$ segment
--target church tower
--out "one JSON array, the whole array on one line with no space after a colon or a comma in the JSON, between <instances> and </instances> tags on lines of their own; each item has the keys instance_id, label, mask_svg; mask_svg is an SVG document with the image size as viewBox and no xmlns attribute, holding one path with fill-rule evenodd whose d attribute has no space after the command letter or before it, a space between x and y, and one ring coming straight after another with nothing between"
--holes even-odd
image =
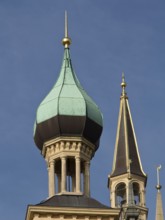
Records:
<instances>
[{"instance_id":1,"label":"church tower","mask_svg":"<svg viewBox=\"0 0 165 220\"><path fill-rule=\"evenodd\" d=\"M70 55L69 46L72 40L68 37L67 16L65 13L65 36L62 42L64 46L64 56L60 73L56 82L51 90L38 107L36 115L36 119L34 129L34 141L47 163L48 175L48 198L36 205L29 205L27 209L26 220L111 220L118 220L120 209L111 209L111 208L102 204L98 201L90 197L90 162L99 146L99 142L102 131L102 115L98 107L94 102L87 94L81 85L73 69Z\"/></svg>"},{"instance_id":2,"label":"church tower","mask_svg":"<svg viewBox=\"0 0 165 220\"><path fill-rule=\"evenodd\" d=\"M36 144L47 163L48 171L49 198L57 194L60 195L65 194L79 195L83 194L90 197L90 161L94 155L99 145L99 141L102 130L102 115L99 109L92 99L90 98L82 87L73 69L69 49L69 45L71 44L71 40L68 36L67 19L66 15L65 22L65 37L62 42L64 46L64 58L59 76L55 84L52 89L39 106L37 110L34 134L34 139Z\"/></svg>"},{"instance_id":3,"label":"church tower","mask_svg":"<svg viewBox=\"0 0 165 220\"><path fill-rule=\"evenodd\" d=\"M120 219L123 220L127 220L131 219L132 220L137 219L146 220L148 211L146 207L145 196L145 190L147 179L147 177L143 170L137 143L134 128L129 106L127 93L125 92L126 84L123 73L121 86L122 88L122 93L120 99L120 108L119 112L117 132L115 149L114 156L113 166L111 174L108 178L108 186L110 190L110 199L112 208L121 208Z\"/></svg>"}]
</instances>

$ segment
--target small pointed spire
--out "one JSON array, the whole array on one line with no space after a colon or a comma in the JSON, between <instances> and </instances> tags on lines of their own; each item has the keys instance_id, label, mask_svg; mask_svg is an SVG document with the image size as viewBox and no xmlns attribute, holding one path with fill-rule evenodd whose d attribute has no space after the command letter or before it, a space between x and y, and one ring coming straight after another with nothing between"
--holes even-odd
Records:
<instances>
[{"instance_id":1,"label":"small pointed spire","mask_svg":"<svg viewBox=\"0 0 165 220\"><path fill-rule=\"evenodd\" d=\"M122 96L125 96L126 94L125 89L127 85L125 81L124 71L123 73L122 71L122 81L121 85L122 89Z\"/></svg>"},{"instance_id":2,"label":"small pointed spire","mask_svg":"<svg viewBox=\"0 0 165 220\"><path fill-rule=\"evenodd\" d=\"M118 121L116 140L113 168L111 175L111 177L120 175L128 173L128 179L132 179L132 174L134 174L142 176L146 179L147 179L146 175L143 170L140 158L136 137L129 105L127 94L125 90L126 84L125 80L124 73L122 73L122 83L121 81L122 93L120 99L120 107Z\"/></svg>"},{"instance_id":3,"label":"small pointed spire","mask_svg":"<svg viewBox=\"0 0 165 220\"><path fill-rule=\"evenodd\" d=\"M65 11L65 36L62 41L62 45L63 44L65 48L69 48L70 43L71 45L71 40L68 36L68 22L67 11Z\"/></svg>"},{"instance_id":4,"label":"small pointed spire","mask_svg":"<svg viewBox=\"0 0 165 220\"><path fill-rule=\"evenodd\" d=\"M163 207L162 198L160 188L161 190L160 180L159 171L160 173L161 166L160 164L157 168L157 183L156 187L157 191L156 208L156 213L155 220L164 220Z\"/></svg>"}]
</instances>

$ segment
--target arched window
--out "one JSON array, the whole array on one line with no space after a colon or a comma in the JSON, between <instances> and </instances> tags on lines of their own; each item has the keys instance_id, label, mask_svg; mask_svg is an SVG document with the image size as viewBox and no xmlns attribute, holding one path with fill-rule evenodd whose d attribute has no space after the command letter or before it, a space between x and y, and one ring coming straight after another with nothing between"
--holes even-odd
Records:
<instances>
[{"instance_id":1,"label":"arched window","mask_svg":"<svg viewBox=\"0 0 165 220\"><path fill-rule=\"evenodd\" d=\"M134 182L133 185L133 186L134 200L136 205L138 205L140 202L140 188L138 183Z\"/></svg>"},{"instance_id":2,"label":"arched window","mask_svg":"<svg viewBox=\"0 0 165 220\"><path fill-rule=\"evenodd\" d=\"M119 183L116 187L116 191L115 189L116 195L116 207L120 207L124 204L126 203L126 187L125 183Z\"/></svg>"}]
</instances>

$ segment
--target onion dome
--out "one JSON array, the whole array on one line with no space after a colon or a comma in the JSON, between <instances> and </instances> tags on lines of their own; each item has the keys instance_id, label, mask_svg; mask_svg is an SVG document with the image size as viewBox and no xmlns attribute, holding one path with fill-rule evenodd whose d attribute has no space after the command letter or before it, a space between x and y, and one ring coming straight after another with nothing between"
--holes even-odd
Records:
<instances>
[{"instance_id":1,"label":"onion dome","mask_svg":"<svg viewBox=\"0 0 165 220\"><path fill-rule=\"evenodd\" d=\"M58 78L55 84L51 90L38 107L36 115L36 120L34 128L34 140L38 148L42 150L44 143L49 140L59 137L63 136L68 137L82 137L94 144L97 150L99 144L99 140L102 132L102 115L98 107L94 102L87 94L80 84L73 69L69 51L69 47L71 40L66 35L62 42L65 48L63 61L60 73Z\"/></svg>"}]
</instances>

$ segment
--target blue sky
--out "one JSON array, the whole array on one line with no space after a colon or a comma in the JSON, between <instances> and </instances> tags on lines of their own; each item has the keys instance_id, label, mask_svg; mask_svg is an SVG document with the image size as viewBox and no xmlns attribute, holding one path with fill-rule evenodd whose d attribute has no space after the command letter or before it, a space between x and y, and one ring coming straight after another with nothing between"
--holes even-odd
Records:
<instances>
[{"instance_id":1,"label":"blue sky","mask_svg":"<svg viewBox=\"0 0 165 220\"><path fill-rule=\"evenodd\" d=\"M127 91L140 153L144 171L148 174L147 195L147 207L149 207L149 219L153 220L155 216L156 182L156 165L162 164L161 176L162 194L165 198L165 137L165 41L165 2L160 0L78 0L58 0L0 0L0 98L1 102L0 109L0 148L1 152L0 163L0 215L6 220L13 218L19 220L24 219L27 205L38 203L47 197L47 170L45 162L33 141L33 126L37 107L56 81L61 65L63 54L63 48L61 41L64 35L64 11L67 10L69 15L69 34L72 39L70 50L74 69L81 83L89 95L93 98L100 108L104 117L104 128L99 149L96 153L91 163L91 190L92 196L105 204L109 204L109 192L107 188L107 175L111 173L119 107L121 74L124 70L127 84Z\"/></svg>"}]
</instances>

